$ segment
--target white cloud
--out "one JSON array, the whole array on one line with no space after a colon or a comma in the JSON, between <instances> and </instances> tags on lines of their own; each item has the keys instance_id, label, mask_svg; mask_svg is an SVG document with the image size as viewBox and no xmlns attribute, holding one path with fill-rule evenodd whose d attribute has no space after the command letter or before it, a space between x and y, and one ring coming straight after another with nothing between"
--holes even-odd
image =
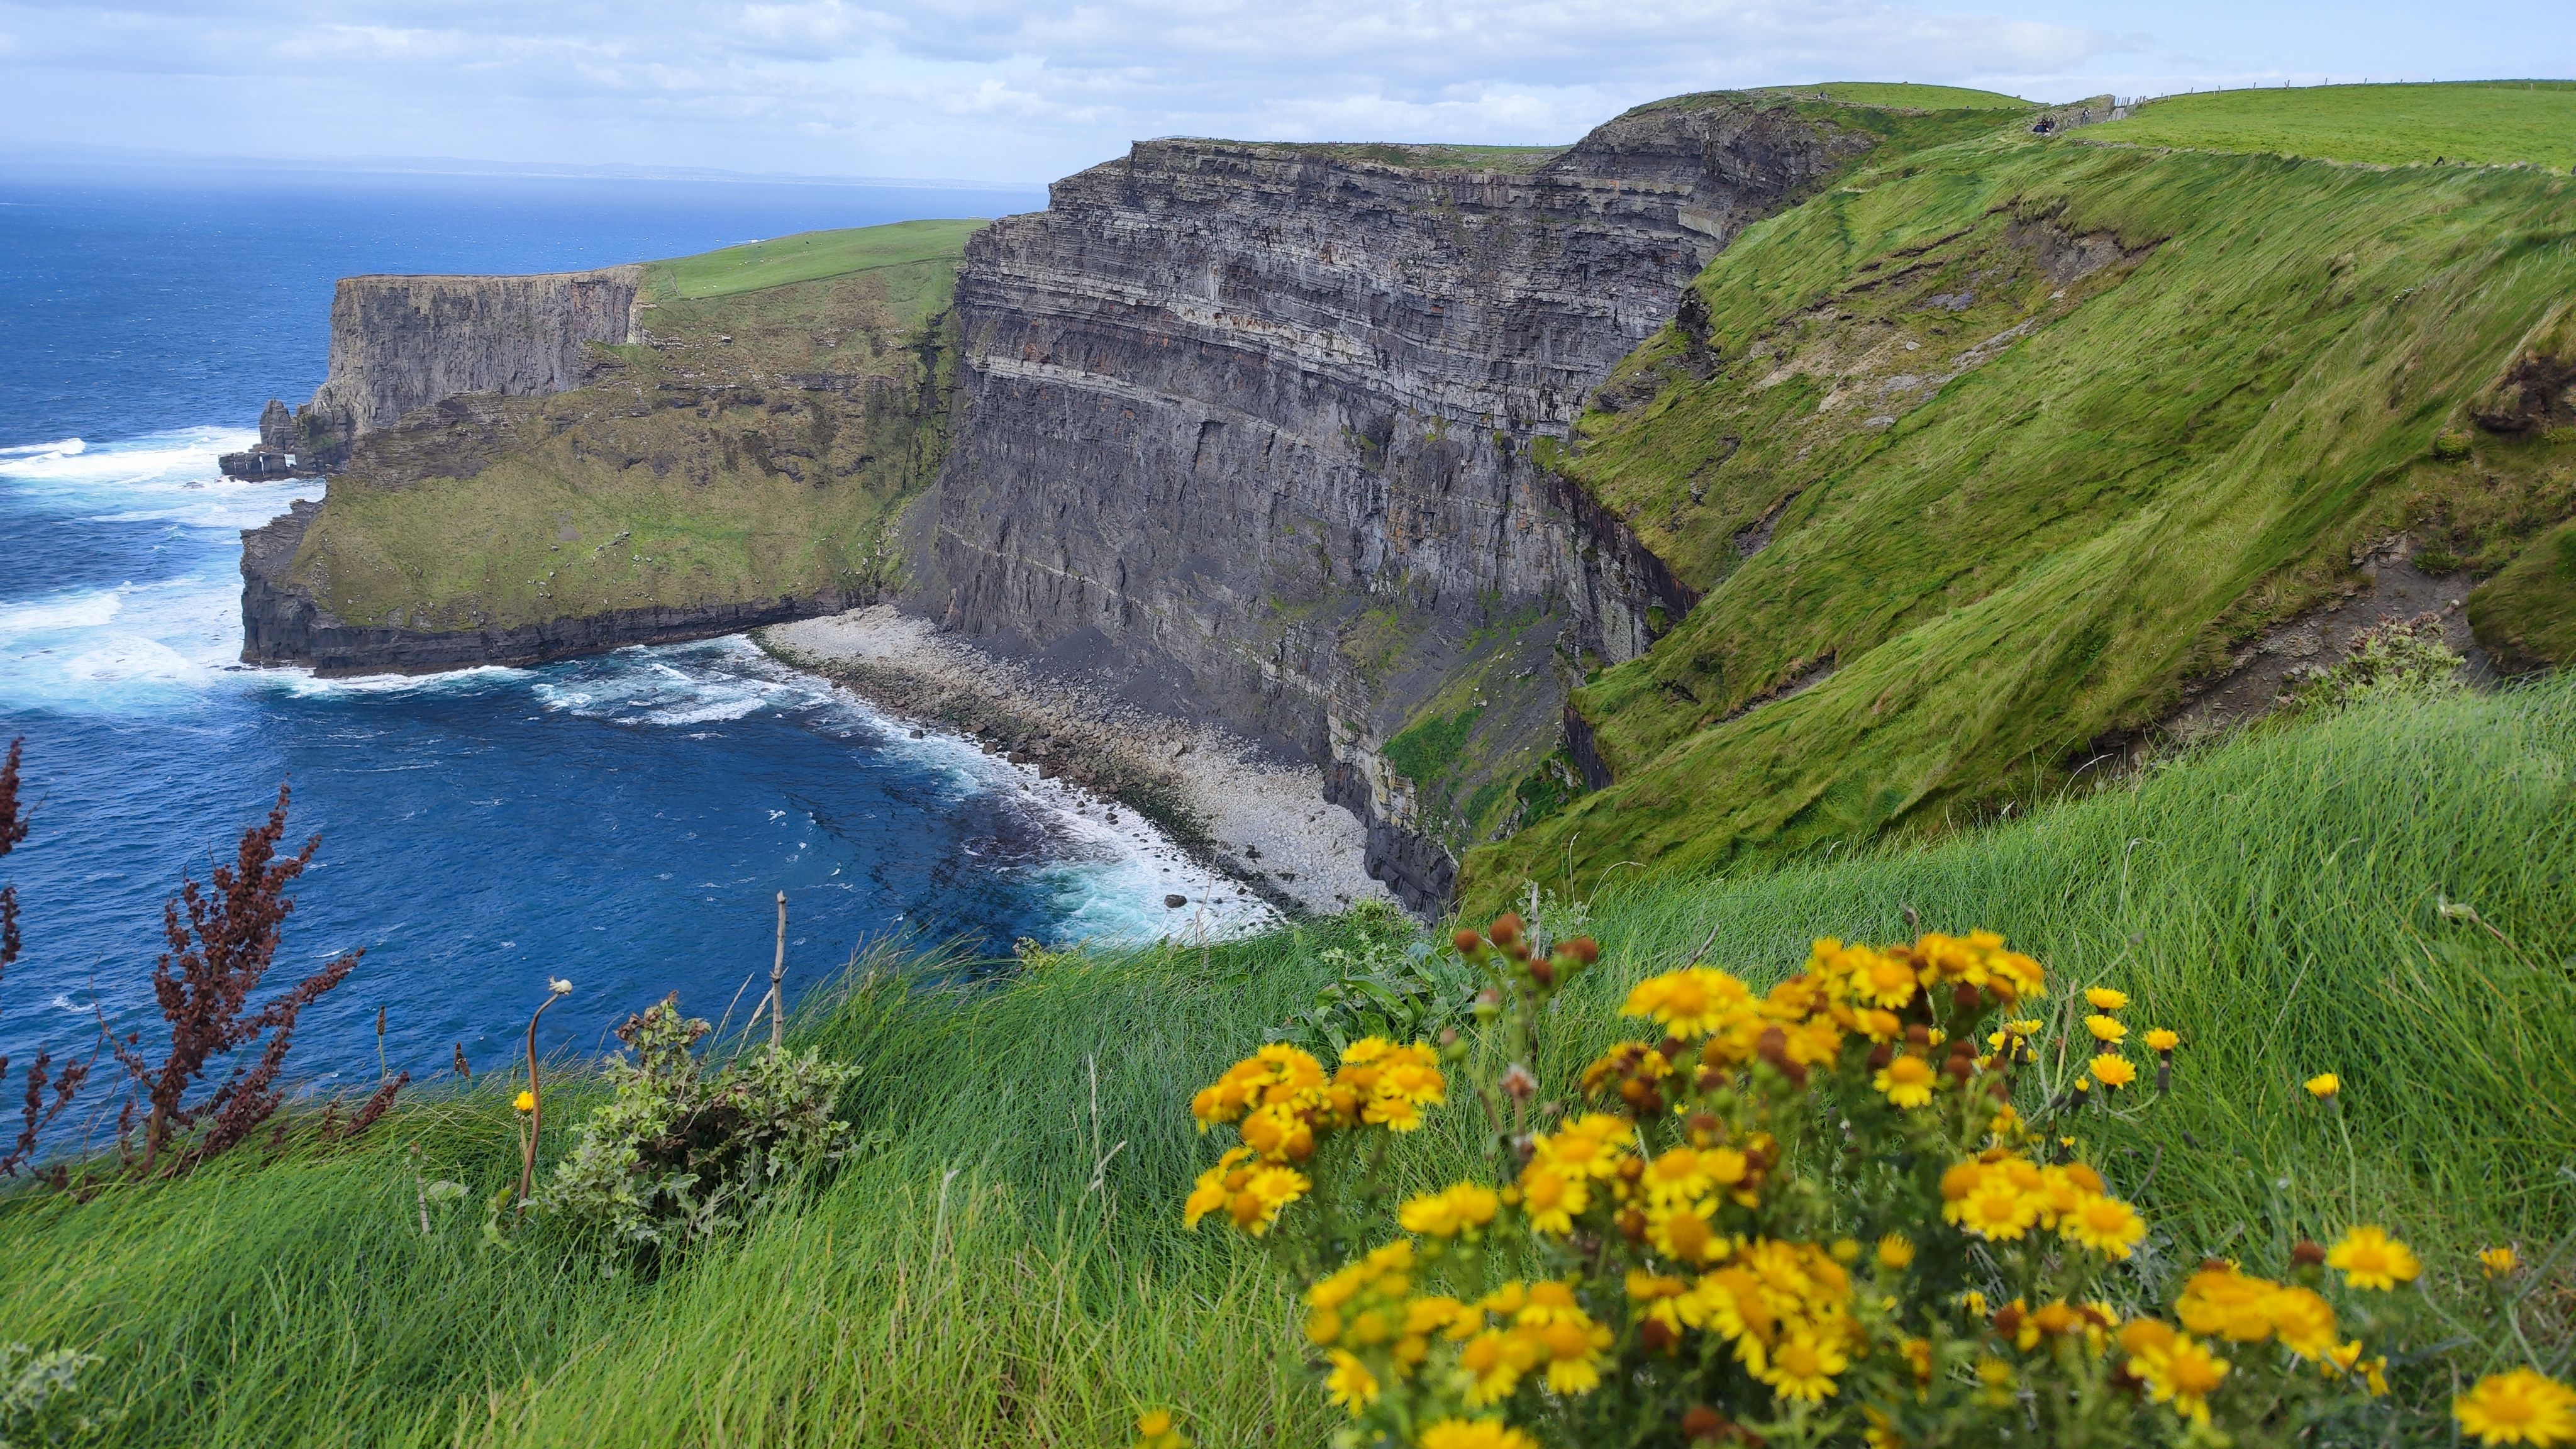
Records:
<instances>
[{"instance_id":1,"label":"white cloud","mask_svg":"<svg viewBox=\"0 0 2576 1449\"><path fill-rule=\"evenodd\" d=\"M268 153L466 155L505 160L617 161L860 174L1039 179L1118 153L1131 138L1161 134L1539 142L1569 140L1627 105L1687 90L1825 79L1890 79L1989 85L2054 97L2098 90L2106 61L2134 62L2151 40L2082 22L2128 18L2106 0L2054 4L2040 17L1949 12L1938 5L1992 3L2036 12L2036 0L984 0L115 0L109 5L0 0L0 88L18 100L0 116L0 136ZM2212 9L2192 23L2224 28Z\"/></svg>"}]
</instances>

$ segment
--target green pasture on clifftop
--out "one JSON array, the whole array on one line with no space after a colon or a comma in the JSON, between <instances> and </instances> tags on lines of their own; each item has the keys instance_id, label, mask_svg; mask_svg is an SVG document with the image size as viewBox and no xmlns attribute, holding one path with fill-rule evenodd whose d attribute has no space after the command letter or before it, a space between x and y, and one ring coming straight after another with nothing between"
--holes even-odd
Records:
<instances>
[{"instance_id":1,"label":"green pasture on clifftop","mask_svg":"<svg viewBox=\"0 0 2576 1449\"><path fill-rule=\"evenodd\" d=\"M2281 155L2388 166L2424 164L2536 165L2564 171L2576 165L2576 80L2515 80L2428 84L2367 84L2223 91L2158 98L2139 108L2130 118L2080 131L2086 141Z\"/></svg>"}]
</instances>

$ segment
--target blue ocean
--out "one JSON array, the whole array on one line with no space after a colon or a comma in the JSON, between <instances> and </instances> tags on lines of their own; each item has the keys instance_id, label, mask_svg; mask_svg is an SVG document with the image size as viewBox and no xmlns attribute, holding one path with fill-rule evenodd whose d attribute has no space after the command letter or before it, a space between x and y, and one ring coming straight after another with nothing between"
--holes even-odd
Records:
<instances>
[{"instance_id":1,"label":"blue ocean","mask_svg":"<svg viewBox=\"0 0 2576 1449\"><path fill-rule=\"evenodd\" d=\"M433 1079L461 1048L477 1071L505 1065L550 976L570 979L575 994L545 1016L541 1051L593 1050L625 1015L672 991L710 1019L766 989L777 890L789 894L791 987L828 981L862 942L907 931L916 942L1141 939L1165 927L1164 893L1202 878L1168 843L1089 800L936 732L925 737L735 639L617 653L540 668L336 681L239 665L239 535L321 485L252 486L221 479L215 455L245 445L266 399L304 400L324 376L332 279L361 272L521 272L669 256L808 229L1035 209L1036 191L509 177L38 168L0 167L0 738L24 737L33 834L0 868L22 898L27 954L0 984L0 1055L89 1054L100 1024L150 1034L163 905L187 873L201 881L291 783L290 843L320 834L271 986L352 948L366 953L348 982L305 1014L290 1068L314 1091L376 1079L380 1008L387 1064Z\"/></svg>"}]
</instances>

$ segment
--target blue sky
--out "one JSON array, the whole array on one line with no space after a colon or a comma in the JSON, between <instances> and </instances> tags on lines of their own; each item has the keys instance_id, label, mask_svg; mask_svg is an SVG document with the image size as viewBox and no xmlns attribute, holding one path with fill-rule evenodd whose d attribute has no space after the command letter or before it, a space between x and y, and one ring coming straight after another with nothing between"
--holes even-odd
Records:
<instances>
[{"instance_id":1,"label":"blue sky","mask_svg":"<svg viewBox=\"0 0 2576 1449\"><path fill-rule=\"evenodd\" d=\"M96 147L275 158L450 157L504 162L683 166L820 175L1040 181L1119 154L1134 137L1182 134L1283 138L1564 142L1627 105L1687 90L1831 79L1893 79L1975 85L2049 100L2254 83L2576 75L2576 10L2563 0L2310 4L2173 0L2152 7L2087 0L1242 0L752 0L723 4L644 0L124 0L0 0L0 152L47 154Z\"/></svg>"}]
</instances>

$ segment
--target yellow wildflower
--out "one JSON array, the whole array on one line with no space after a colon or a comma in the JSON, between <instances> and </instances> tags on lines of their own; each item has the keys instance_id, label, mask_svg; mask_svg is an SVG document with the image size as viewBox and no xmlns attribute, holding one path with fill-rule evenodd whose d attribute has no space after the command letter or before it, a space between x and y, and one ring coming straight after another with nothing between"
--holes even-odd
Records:
<instances>
[{"instance_id":1,"label":"yellow wildflower","mask_svg":"<svg viewBox=\"0 0 2576 1449\"><path fill-rule=\"evenodd\" d=\"M1556 1132L1534 1138L1534 1163L1545 1161L1568 1173L1604 1180L1616 1174L1634 1130L1625 1119L1604 1113L1586 1113L1567 1122Z\"/></svg>"},{"instance_id":2,"label":"yellow wildflower","mask_svg":"<svg viewBox=\"0 0 2576 1449\"><path fill-rule=\"evenodd\" d=\"M1227 1209L1237 1225L1253 1236L1262 1236L1274 1225L1284 1207L1306 1193L1311 1187L1311 1180L1289 1167L1264 1164L1249 1173L1242 1188L1233 1195Z\"/></svg>"},{"instance_id":3,"label":"yellow wildflower","mask_svg":"<svg viewBox=\"0 0 2576 1449\"><path fill-rule=\"evenodd\" d=\"M1879 1264L1892 1271L1903 1271L1913 1262L1917 1251L1914 1243L1902 1235L1891 1233L1882 1237L1877 1244L1876 1257Z\"/></svg>"},{"instance_id":4,"label":"yellow wildflower","mask_svg":"<svg viewBox=\"0 0 2576 1449\"><path fill-rule=\"evenodd\" d=\"M1767 1366L1757 1375L1781 1397L1816 1402L1837 1392L1834 1377L1847 1369L1850 1361L1833 1338L1802 1327L1769 1351Z\"/></svg>"},{"instance_id":5,"label":"yellow wildflower","mask_svg":"<svg viewBox=\"0 0 2576 1449\"><path fill-rule=\"evenodd\" d=\"M1326 1380L1329 1402L1346 1407L1354 1418L1382 1396L1382 1386L1368 1367L1351 1352L1334 1348L1327 1353L1333 1367Z\"/></svg>"},{"instance_id":6,"label":"yellow wildflower","mask_svg":"<svg viewBox=\"0 0 2576 1449\"><path fill-rule=\"evenodd\" d=\"M2511 1244L2481 1250L2477 1255L2485 1277L2495 1279L2509 1276L2518 1269L2518 1253Z\"/></svg>"},{"instance_id":7,"label":"yellow wildflower","mask_svg":"<svg viewBox=\"0 0 2576 1449\"><path fill-rule=\"evenodd\" d=\"M1185 1203L1185 1227L1193 1230L1204 1216L1226 1207L1234 1193L1242 1188L1250 1173L1245 1167L1256 1155L1250 1148L1235 1147L1223 1154L1218 1165L1202 1173Z\"/></svg>"},{"instance_id":8,"label":"yellow wildflower","mask_svg":"<svg viewBox=\"0 0 2576 1449\"><path fill-rule=\"evenodd\" d=\"M1647 1164L1641 1181L1650 1201L1659 1204L1683 1202L1706 1195L1716 1185L1701 1152L1686 1145L1666 1150ZM1716 1158L1720 1153L1712 1151L1707 1157Z\"/></svg>"},{"instance_id":9,"label":"yellow wildflower","mask_svg":"<svg viewBox=\"0 0 2576 1449\"><path fill-rule=\"evenodd\" d=\"M1899 1054L1876 1073L1872 1083L1873 1089L1884 1094L1893 1105L1907 1109L1918 1108L1930 1103L1937 1075L1930 1063L1913 1054Z\"/></svg>"},{"instance_id":10,"label":"yellow wildflower","mask_svg":"<svg viewBox=\"0 0 2576 1449\"><path fill-rule=\"evenodd\" d=\"M2041 1204L2006 1181L1996 1181L1983 1186L1967 1197L1945 1206L1945 1216L1965 1230L1991 1240L2008 1241L2020 1238L2037 1222Z\"/></svg>"},{"instance_id":11,"label":"yellow wildflower","mask_svg":"<svg viewBox=\"0 0 2576 1449\"><path fill-rule=\"evenodd\" d=\"M2094 1195L2086 1198L2060 1219L2059 1230L2062 1235L2113 1259L2126 1259L2145 1234L2145 1222L2131 1205L2108 1196Z\"/></svg>"},{"instance_id":12,"label":"yellow wildflower","mask_svg":"<svg viewBox=\"0 0 2576 1449\"><path fill-rule=\"evenodd\" d=\"M1472 1337L1460 1351L1459 1368L1465 1403L1472 1408L1495 1403L1511 1395L1522 1377L1544 1357L1544 1346L1524 1335L1489 1329Z\"/></svg>"},{"instance_id":13,"label":"yellow wildflower","mask_svg":"<svg viewBox=\"0 0 2576 1449\"><path fill-rule=\"evenodd\" d=\"M2280 1343L2306 1359L2323 1360L2336 1349L2336 1317L2330 1303L2311 1290L2293 1285L2276 1288L2265 1297L2263 1308Z\"/></svg>"},{"instance_id":14,"label":"yellow wildflower","mask_svg":"<svg viewBox=\"0 0 2576 1449\"><path fill-rule=\"evenodd\" d=\"M2523 1368L2481 1379L2473 1388L2453 1400L2453 1414L2463 1432L2486 1445L2518 1444L2548 1446L2576 1443L2576 1390L2534 1370Z\"/></svg>"},{"instance_id":15,"label":"yellow wildflower","mask_svg":"<svg viewBox=\"0 0 2576 1449\"><path fill-rule=\"evenodd\" d=\"M522 1114L533 1113L537 1105L537 1097L532 1091L524 1089L518 1092L513 1101L514 1109Z\"/></svg>"},{"instance_id":16,"label":"yellow wildflower","mask_svg":"<svg viewBox=\"0 0 2576 1449\"><path fill-rule=\"evenodd\" d=\"M1728 973L1700 965L1642 980L1631 992L1622 1008L1622 1015L1652 1017L1676 1037L1691 1037L1715 1031L1752 1004L1751 992L1744 982Z\"/></svg>"},{"instance_id":17,"label":"yellow wildflower","mask_svg":"<svg viewBox=\"0 0 2576 1449\"><path fill-rule=\"evenodd\" d=\"M1187 1449L1189 1440L1176 1426L1171 1412L1167 1409L1153 1409L1139 1415L1134 1449Z\"/></svg>"},{"instance_id":18,"label":"yellow wildflower","mask_svg":"<svg viewBox=\"0 0 2576 1449\"><path fill-rule=\"evenodd\" d=\"M2333 1073L2323 1073L2305 1080L2303 1088L2313 1097L2322 1100L2333 1098L2338 1094L2342 1085L2339 1076Z\"/></svg>"},{"instance_id":19,"label":"yellow wildflower","mask_svg":"<svg viewBox=\"0 0 2576 1449\"><path fill-rule=\"evenodd\" d=\"M2163 1028L2153 1028L2144 1035L2144 1042L2150 1049L2160 1053L2169 1052L2177 1048L2181 1039L2177 1032Z\"/></svg>"},{"instance_id":20,"label":"yellow wildflower","mask_svg":"<svg viewBox=\"0 0 2576 1449\"><path fill-rule=\"evenodd\" d=\"M2084 996L2090 1005L2100 1012L2113 1012L2126 1008L2129 1004L2129 997L2124 993L2111 988L2096 987L2087 989Z\"/></svg>"},{"instance_id":21,"label":"yellow wildflower","mask_svg":"<svg viewBox=\"0 0 2576 1449\"><path fill-rule=\"evenodd\" d=\"M1474 1182L1461 1182L1434 1194L1419 1195L1405 1202L1399 1210L1399 1222L1407 1231L1447 1239L1463 1232L1472 1235L1493 1221L1501 1202L1496 1190Z\"/></svg>"},{"instance_id":22,"label":"yellow wildflower","mask_svg":"<svg viewBox=\"0 0 2576 1449\"><path fill-rule=\"evenodd\" d=\"M2204 1424L2210 1419L2206 1398L2219 1387L2232 1366L2190 1336L2171 1334L2168 1328L2165 1335L2138 1335L2142 1339L2155 1340L2143 1346L2124 1342L2131 1350L2130 1371L2148 1386L2152 1400L2171 1404L2177 1412Z\"/></svg>"},{"instance_id":23,"label":"yellow wildflower","mask_svg":"<svg viewBox=\"0 0 2576 1449\"><path fill-rule=\"evenodd\" d=\"M2116 1053L2105 1053L2093 1057L2088 1064L2094 1078L2104 1087L2114 1089L2124 1088L2136 1081L2137 1073L2135 1066L2124 1057Z\"/></svg>"},{"instance_id":24,"label":"yellow wildflower","mask_svg":"<svg viewBox=\"0 0 2576 1449\"><path fill-rule=\"evenodd\" d=\"M1581 1174L1536 1157L1522 1172L1518 1185L1522 1195L1521 1206L1533 1232L1565 1234L1572 1232L1572 1218L1590 1206L1589 1184Z\"/></svg>"},{"instance_id":25,"label":"yellow wildflower","mask_svg":"<svg viewBox=\"0 0 2576 1449\"><path fill-rule=\"evenodd\" d=\"M1508 1426L1500 1418L1467 1419L1451 1418L1438 1421L1428 1426L1417 1441L1418 1449L1537 1449L1537 1442L1522 1430Z\"/></svg>"},{"instance_id":26,"label":"yellow wildflower","mask_svg":"<svg viewBox=\"0 0 2576 1449\"><path fill-rule=\"evenodd\" d=\"M2391 1290L2400 1282L2412 1281L2420 1274L2421 1265L2411 1248L2374 1226L2354 1226L2327 1254L2327 1265L2342 1273L2348 1286L2358 1289Z\"/></svg>"},{"instance_id":27,"label":"yellow wildflower","mask_svg":"<svg viewBox=\"0 0 2576 1449\"><path fill-rule=\"evenodd\" d=\"M2084 1018L2084 1026L2097 1041L2107 1044L2116 1044L2122 1041L2128 1032L2126 1026L2114 1017L2094 1013Z\"/></svg>"}]
</instances>

